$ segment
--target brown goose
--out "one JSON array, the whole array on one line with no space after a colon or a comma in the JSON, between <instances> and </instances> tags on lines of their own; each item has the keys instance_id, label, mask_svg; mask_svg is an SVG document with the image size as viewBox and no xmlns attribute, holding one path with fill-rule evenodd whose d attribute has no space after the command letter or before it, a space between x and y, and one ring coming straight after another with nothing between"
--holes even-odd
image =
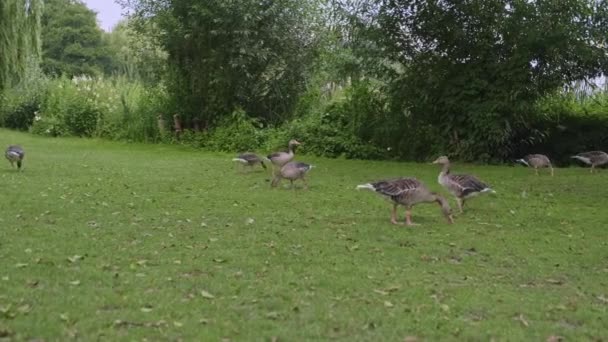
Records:
<instances>
[{"instance_id":1,"label":"brown goose","mask_svg":"<svg viewBox=\"0 0 608 342\"><path fill-rule=\"evenodd\" d=\"M292 161L294 162L289 162L282 167L278 173L274 177L271 186L274 187L278 185L282 179L287 179L291 182L291 186L293 189L293 184L295 180L301 179L304 184L304 188L307 189L308 185L305 176L314 166L306 163L298 162Z\"/></svg>"},{"instance_id":2,"label":"brown goose","mask_svg":"<svg viewBox=\"0 0 608 342\"><path fill-rule=\"evenodd\" d=\"M589 152L583 152L571 157L572 158L577 159L591 166L590 172L593 173L596 166L600 166L608 163L608 154L602 151L591 151Z\"/></svg>"},{"instance_id":3,"label":"brown goose","mask_svg":"<svg viewBox=\"0 0 608 342\"><path fill-rule=\"evenodd\" d=\"M14 167L14 163L18 164L17 165L18 170L21 170L22 165L25 153L22 147L18 145L11 145L6 149L5 156L9 161L10 162L12 167Z\"/></svg>"},{"instance_id":4,"label":"brown goose","mask_svg":"<svg viewBox=\"0 0 608 342\"><path fill-rule=\"evenodd\" d=\"M267 156L267 159L275 166L279 168L283 167L283 166L294 159L295 155L295 150L297 146L301 145L301 143L294 139L291 139L288 144L288 152L281 151L272 153Z\"/></svg>"},{"instance_id":5,"label":"brown goose","mask_svg":"<svg viewBox=\"0 0 608 342\"><path fill-rule=\"evenodd\" d=\"M232 161L237 162L238 162L244 166L242 167L248 166L252 169L256 164L260 164L264 169L268 169L267 168L262 159L258 156L256 154L247 152L248 153L243 153L237 156L237 158L233 158Z\"/></svg>"},{"instance_id":6,"label":"brown goose","mask_svg":"<svg viewBox=\"0 0 608 342\"><path fill-rule=\"evenodd\" d=\"M534 168L536 176L539 174L538 169L541 168L549 168L552 176L554 176L554 170L552 164L550 160L546 155L540 154L529 154L522 158L515 161L518 162L526 166Z\"/></svg>"},{"instance_id":7,"label":"brown goose","mask_svg":"<svg viewBox=\"0 0 608 342\"><path fill-rule=\"evenodd\" d=\"M457 198L456 199L460 211L462 214L465 199L475 196L481 193L490 192L494 193L496 192L487 185L475 177L471 175L462 174L458 175L451 174L449 169L450 165L449 159L445 156L441 156L432 163L442 165L442 170L438 177L438 182Z\"/></svg>"},{"instance_id":8,"label":"brown goose","mask_svg":"<svg viewBox=\"0 0 608 342\"><path fill-rule=\"evenodd\" d=\"M357 189L367 189L372 190L390 199L393 203L393 207L391 215L391 222L394 224L400 224L397 220L396 213L398 205L403 205L406 209L406 219L405 224L409 226L415 225L411 219L411 210L414 205L420 203L428 203L435 202L439 204L444 215L449 223L453 223L453 219L451 215L451 210L447 200L439 194L429 191L427 187L421 182L414 178L399 178L401 179L385 180L361 185L357 185Z\"/></svg>"}]
</instances>

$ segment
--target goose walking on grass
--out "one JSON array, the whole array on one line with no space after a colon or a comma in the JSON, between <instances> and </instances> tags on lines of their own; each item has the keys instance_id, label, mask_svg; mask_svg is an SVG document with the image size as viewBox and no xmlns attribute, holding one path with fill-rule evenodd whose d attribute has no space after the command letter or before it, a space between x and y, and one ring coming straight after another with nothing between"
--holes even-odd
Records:
<instances>
[{"instance_id":1,"label":"goose walking on grass","mask_svg":"<svg viewBox=\"0 0 608 342\"><path fill-rule=\"evenodd\" d=\"M550 170L551 176L554 176L554 170L552 164L550 160L546 155L540 154L529 154L522 158L515 161L518 162L526 166L534 168L536 176L539 174L538 168L549 168Z\"/></svg>"},{"instance_id":2,"label":"goose walking on grass","mask_svg":"<svg viewBox=\"0 0 608 342\"><path fill-rule=\"evenodd\" d=\"M293 161L286 164L276 173L271 183L272 188L278 186L282 179L288 179L291 184L291 188L294 188L294 181L300 179L304 184L304 189L308 189L308 184L305 176L314 166L306 163L298 162Z\"/></svg>"},{"instance_id":3,"label":"goose walking on grass","mask_svg":"<svg viewBox=\"0 0 608 342\"><path fill-rule=\"evenodd\" d=\"M583 152L571 157L571 158L579 160L586 164L591 166L590 172L593 173L596 166L600 166L608 163L608 154L602 151L592 151L588 152Z\"/></svg>"},{"instance_id":4,"label":"goose walking on grass","mask_svg":"<svg viewBox=\"0 0 608 342\"><path fill-rule=\"evenodd\" d=\"M256 154L247 152L248 153L243 153L237 156L237 158L233 158L232 161L240 163L244 167L250 167L252 170L256 164L260 164L261 165L263 169L268 169L267 168L262 159L258 156Z\"/></svg>"},{"instance_id":5,"label":"goose walking on grass","mask_svg":"<svg viewBox=\"0 0 608 342\"><path fill-rule=\"evenodd\" d=\"M293 139L288 142L288 150L286 153L285 151L275 152L268 155L267 158L273 165L280 169L285 165L293 160L295 156L295 150L297 146L302 144L298 141ZM274 169L273 172L274 175Z\"/></svg>"},{"instance_id":6,"label":"goose walking on grass","mask_svg":"<svg viewBox=\"0 0 608 342\"><path fill-rule=\"evenodd\" d=\"M393 206L391 216L391 223L396 224L400 224L397 220L397 207L402 204L406 209L405 224L409 226L416 225L412 222L411 215L411 210L413 206L419 203L438 203L441 208L442 214L445 216L449 223L453 223L453 219L451 213L451 209L447 200L439 194L432 192L421 182L414 178L400 178L398 179L377 181L377 182L358 185L356 190L363 189L368 189L376 192L388 198L393 202Z\"/></svg>"},{"instance_id":7,"label":"goose walking on grass","mask_svg":"<svg viewBox=\"0 0 608 342\"><path fill-rule=\"evenodd\" d=\"M474 176L465 174L450 174L450 160L445 156L441 156L432 163L442 165L442 169L438 177L438 182L451 193L455 196L460 212L462 213L465 200L480 194L481 193L490 192L495 193L495 191Z\"/></svg>"},{"instance_id":8,"label":"goose walking on grass","mask_svg":"<svg viewBox=\"0 0 608 342\"><path fill-rule=\"evenodd\" d=\"M9 161L10 162L12 167L14 167L15 162L17 165L18 170L21 170L22 165L25 153L22 147L18 145L11 145L6 149L5 156Z\"/></svg>"}]
</instances>

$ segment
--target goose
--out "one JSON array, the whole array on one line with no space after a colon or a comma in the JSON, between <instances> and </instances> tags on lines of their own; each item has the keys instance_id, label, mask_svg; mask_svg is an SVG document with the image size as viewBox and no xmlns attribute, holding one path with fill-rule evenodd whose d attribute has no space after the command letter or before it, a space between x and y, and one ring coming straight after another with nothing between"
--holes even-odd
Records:
<instances>
[{"instance_id":1,"label":"goose","mask_svg":"<svg viewBox=\"0 0 608 342\"><path fill-rule=\"evenodd\" d=\"M282 179L288 179L291 183L291 187L293 188L294 181L301 179L304 184L304 188L307 189L308 185L305 176L314 166L306 163L293 161L294 162L289 162L283 166L281 168L278 173L276 173L271 184L272 187L276 187Z\"/></svg>"},{"instance_id":2,"label":"goose","mask_svg":"<svg viewBox=\"0 0 608 342\"><path fill-rule=\"evenodd\" d=\"M571 158L579 160L591 166L590 172L593 173L596 166L600 166L608 163L608 154L602 151L591 151L589 152L583 152L571 157Z\"/></svg>"},{"instance_id":3,"label":"goose","mask_svg":"<svg viewBox=\"0 0 608 342\"><path fill-rule=\"evenodd\" d=\"M475 177L471 175L464 174L456 175L450 173L450 163L448 157L442 156L433 161L433 164L438 164L442 165L442 169L438 177L438 182L451 193L455 196L461 214L462 213L465 200L471 197L473 197L481 193L490 192L497 193L487 185Z\"/></svg>"},{"instance_id":4,"label":"goose","mask_svg":"<svg viewBox=\"0 0 608 342\"><path fill-rule=\"evenodd\" d=\"M22 147L18 145L10 145L6 150L5 155L6 159L8 159L11 164L12 167L14 167L14 163L18 164L17 165L18 170L21 170L22 165L25 153Z\"/></svg>"},{"instance_id":5,"label":"goose","mask_svg":"<svg viewBox=\"0 0 608 342\"><path fill-rule=\"evenodd\" d=\"M526 166L534 168L536 176L539 174L538 169L541 168L549 168L552 176L554 176L554 170L552 164L550 160L546 155L540 154L529 154L522 158L515 161L518 162Z\"/></svg>"},{"instance_id":6,"label":"goose","mask_svg":"<svg viewBox=\"0 0 608 342\"><path fill-rule=\"evenodd\" d=\"M391 215L391 223L398 225L402 223L397 222L397 207L402 204L406 209L405 224L409 226L416 225L412 222L411 215L411 210L414 205L420 203L430 203L435 202L439 204L442 212L450 224L454 222L451 213L451 209L448 202L443 196L431 191L420 181L414 178L398 178L400 179L385 180L359 185L355 188L358 190L363 189L368 189L376 192L390 199L393 203L393 207Z\"/></svg>"},{"instance_id":7,"label":"goose","mask_svg":"<svg viewBox=\"0 0 608 342\"><path fill-rule=\"evenodd\" d=\"M280 169L282 167L286 164L293 160L295 156L295 150L297 146L301 145L301 143L294 139L291 139L288 144L288 152L281 151L272 153L267 156L267 158L272 164Z\"/></svg>"},{"instance_id":8,"label":"goose","mask_svg":"<svg viewBox=\"0 0 608 342\"><path fill-rule=\"evenodd\" d=\"M236 157L238 158L233 158L232 161L237 162L238 162L244 166L248 166L252 169L256 164L260 164L264 169L268 169L267 168L262 159L254 153L247 152L241 154Z\"/></svg>"}]
</instances>

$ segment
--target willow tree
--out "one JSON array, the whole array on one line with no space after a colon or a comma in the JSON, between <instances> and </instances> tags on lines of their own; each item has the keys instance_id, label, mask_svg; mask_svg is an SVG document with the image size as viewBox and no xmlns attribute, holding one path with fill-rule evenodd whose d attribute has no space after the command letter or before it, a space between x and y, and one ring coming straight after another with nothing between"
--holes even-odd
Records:
<instances>
[{"instance_id":1,"label":"willow tree","mask_svg":"<svg viewBox=\"0 0 608 342\"><path fill-rule=\"evenodd\" d=\"M19 81L25 73L29 63L39 63L41 55L41 44L40 35L41 19L43 8L43 0L2 0L0 3L0 93L6 88Z\"/></svg>"}]
</instances>

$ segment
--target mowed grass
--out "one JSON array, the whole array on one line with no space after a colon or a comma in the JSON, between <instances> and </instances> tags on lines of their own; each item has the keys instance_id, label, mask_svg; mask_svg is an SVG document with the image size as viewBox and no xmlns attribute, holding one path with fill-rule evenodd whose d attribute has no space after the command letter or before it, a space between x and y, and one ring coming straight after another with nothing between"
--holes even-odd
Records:
<instances>
[{"instance_id":1,"label":"mowed grass","mask_svg":"<svg viewBox=\"0 0 608 342\"><path fill-rule=\"evenodd\" d=\"M608 336L608 214L606 207L608 172L591 173L580 167L557 169L554 178L522 167L473 166L456 163L453 171L474 173L498 192L471 200L454 225L447 225L437 205L420 205L414 208L415 228L390 225L390 204L371 192L353 190L357 184L395 176L416 176L431 188L446 193L437 183L438 168L434 165L388 162L334 160L300 156L296 159L316 164L309 177L310 190L270 189L268 172L237 173L229 155L208 153L173 146L125 144L92 140L42 138L0 129L1 148L13 143L23 144L27 154L23 173L15 172L4 159L0 167L0 336L16 340L181 340L338 340L401 341L410 335L422 340L544 340L551 336L562 336L569 340L599 340Z\"/></svg>"}]
</instances>

